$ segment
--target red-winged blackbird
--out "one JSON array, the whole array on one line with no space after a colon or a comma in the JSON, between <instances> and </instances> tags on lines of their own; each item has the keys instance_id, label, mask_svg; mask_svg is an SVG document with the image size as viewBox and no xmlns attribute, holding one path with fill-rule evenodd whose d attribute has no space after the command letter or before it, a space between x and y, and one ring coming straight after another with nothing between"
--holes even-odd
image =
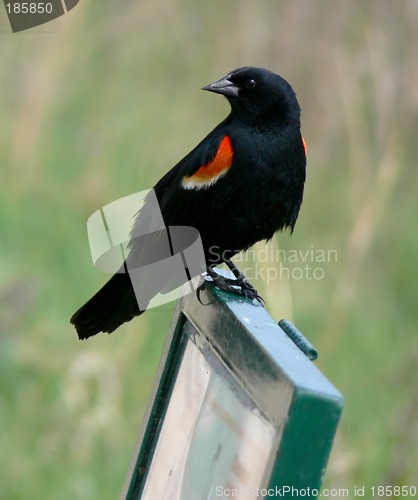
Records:
<instances>
[{"instance_id":1,"label":"red-winged blackbird","mask_svg":"<svg viewBox=\"0 0 418 500\"><path fill-rule=\"evenodd\" d=\"M259 298L258 294L230 260L235 253L247 249L258 241L271 239L275 232L288 228L293 231L303 197L306 160L306 145L300 131L300 107L291 85L281 77L265 69L244 66L232 72L224 78L202 89L224 95L230 101L231 113L185 157L158 182L154 188L165 226L186 226L194 228L200 233L209 274L220 288L252 298ZM101 332L111 332L144 311L138 305L129 274L121 271L112 277L95 295L72 316L71 322L75 327L81 340ZM240 288L231 287L231 281L218 278L211 267L223 262L229 266L237 279L234 283ZM139 254L138 246L132 238L129 259L134 260ZM145 304L161 290L153 290L145 300Z\"/></svg>"}]
</instances>

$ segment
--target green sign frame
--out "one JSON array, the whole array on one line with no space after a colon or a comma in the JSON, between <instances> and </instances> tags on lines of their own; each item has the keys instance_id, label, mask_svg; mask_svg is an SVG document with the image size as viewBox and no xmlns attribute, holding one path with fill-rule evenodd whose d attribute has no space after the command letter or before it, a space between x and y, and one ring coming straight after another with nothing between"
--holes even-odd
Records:
<instances>
[{"instance_id":1,"label":"green sign frame","mask_svg":"<svg viewBox=\"0 0 418 500\"><path fill-rule=\"evenodd\" d=\"M130 500L144 498L177 498L184 500L227 498L271 498L300 495L314 498L318 495L343 405L343 397L317 368L290 339L260 304L221 291L210 287L202 296L206 305L202 305L192 293L179 300L165 345L155 382L121 498Z\"/></svg>"}]
</instances>

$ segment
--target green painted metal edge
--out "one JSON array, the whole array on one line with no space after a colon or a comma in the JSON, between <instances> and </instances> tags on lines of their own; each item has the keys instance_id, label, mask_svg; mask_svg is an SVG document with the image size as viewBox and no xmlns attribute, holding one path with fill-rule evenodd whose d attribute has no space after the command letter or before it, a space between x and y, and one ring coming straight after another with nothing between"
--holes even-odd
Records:
<instances>
[{"instance_id":1,"label":"green painted metal edge","mask_svg":"<svg viewBox=\"0 0 418 500\"><path fill-rule=\"evenodd\" d=\"M185 317L181 313L180 302L174 314L172 323L159 364L158 370L156 374L153 389L149 397L148 406L143 418L143 423L134 450L134 454L137 458L130 466L120 498L128 500L139 499L144 486L143 475L149 468L168 405L176 377L188 339L182 333Z\"/></svg>"},{"instance_id":2,"label":"green painted metal edge","mask_svg":"<svg viewBox=\"0 0 418 500\"><path fill-rule=\"evenodd\" d=\"M289 497L300 496L307 496L311 498L316 498L319 492L343 406L343 398L329 397L299 388L295 388L295 392L291 405L287 422L284 428L276 462L270 478L269 488L280 488L283 497L286 493ZM287 491L286 487L296 489Z\"/></svg>"}]
</instances>

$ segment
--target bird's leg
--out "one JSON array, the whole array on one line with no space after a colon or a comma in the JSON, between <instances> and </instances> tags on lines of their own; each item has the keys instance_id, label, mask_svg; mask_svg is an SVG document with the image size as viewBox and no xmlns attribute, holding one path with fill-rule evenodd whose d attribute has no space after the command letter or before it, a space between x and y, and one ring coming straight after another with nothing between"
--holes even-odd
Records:
<instances>
[{"instance_id":1,"label":"bird's leg","mask_svg":"<svg viewBox=\"0 0 418 500\"><path fill-rule=\"evenodd\" d=\"M209 266L207 266L207 273L212 279L213 284L222 290L251 299L257 299L260 303L264 301L257 291L248 281L244 275L230 260L224 260L233 273L236 279L231 279L223 277L215 271ZM197 299L202 303L200 299L200 293L205 287L210 282L205 280L197 289Z\"/></svg>"},{"instance_id":2,"label":"bird's leg","mask_svg":"<svg viewBox=\"0 0 418 500\"><path fill-rule=\"evenodd\" d=\"M240 287L240 288L248 291L252 293L257 300L261 303L265 302L263 298L259 294L255 287L250 283L246 277L236 266L231 259L225 259L225 263L229 268L235 276L235 280L228 280L230 283Z\"/></svg>"},{"instance_id":3,"label":"bird's leg","mask_svg":"<svg viewBox=\"0 0 418 500\"><path fill-rule=\"evenodd\" d=\"M235 276L235 280L230 280L232 281L236 281L236 280L240 281L245 282L253 288L249 283L247 279L244 274L240 271L232 261L231 259L225 259L225 263L229 268Z\"/></svg>"}]
</instances>

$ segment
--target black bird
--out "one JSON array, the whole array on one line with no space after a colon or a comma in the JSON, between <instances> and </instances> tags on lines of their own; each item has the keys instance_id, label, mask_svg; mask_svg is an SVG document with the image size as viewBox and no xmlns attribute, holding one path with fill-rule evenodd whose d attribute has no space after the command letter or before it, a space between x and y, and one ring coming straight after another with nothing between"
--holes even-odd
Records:
<instances>
[{"instance_id":1,"label":"black bird","mask_svg":"<svg viewBox=\"0 0 418 500\"><path fill-rule=\"evenodd\" d=\"M224 95L232 108L230 114L156 184L154 190L165 226L185 226L194 228L200 233L208 273L220 288L252 298L261 298L231 261L234 254L247 249L260 240L270 240L276 232L288 228L293 231L303 197L306 161L306 144L300 132L300 108L295 93L289 83L278 75L262 68L244 67L232 71L225 77L202 89ZM101 332L111 333L122 324L143 313L150 299L162 290L146 285L148 292L139 305L125 263L124 267L116 274L83 306L70 319L82 340ZM153 238L131 238L128 261L144 263L157 249L159 237ZM211 267L223 262L229 266L237 279L232 281L221 278ZM132 236L144 217L146 210L141 209L134 224ZM148 248L148 257L141 259L144 246Z\"/></svg>"}]
</instances>

